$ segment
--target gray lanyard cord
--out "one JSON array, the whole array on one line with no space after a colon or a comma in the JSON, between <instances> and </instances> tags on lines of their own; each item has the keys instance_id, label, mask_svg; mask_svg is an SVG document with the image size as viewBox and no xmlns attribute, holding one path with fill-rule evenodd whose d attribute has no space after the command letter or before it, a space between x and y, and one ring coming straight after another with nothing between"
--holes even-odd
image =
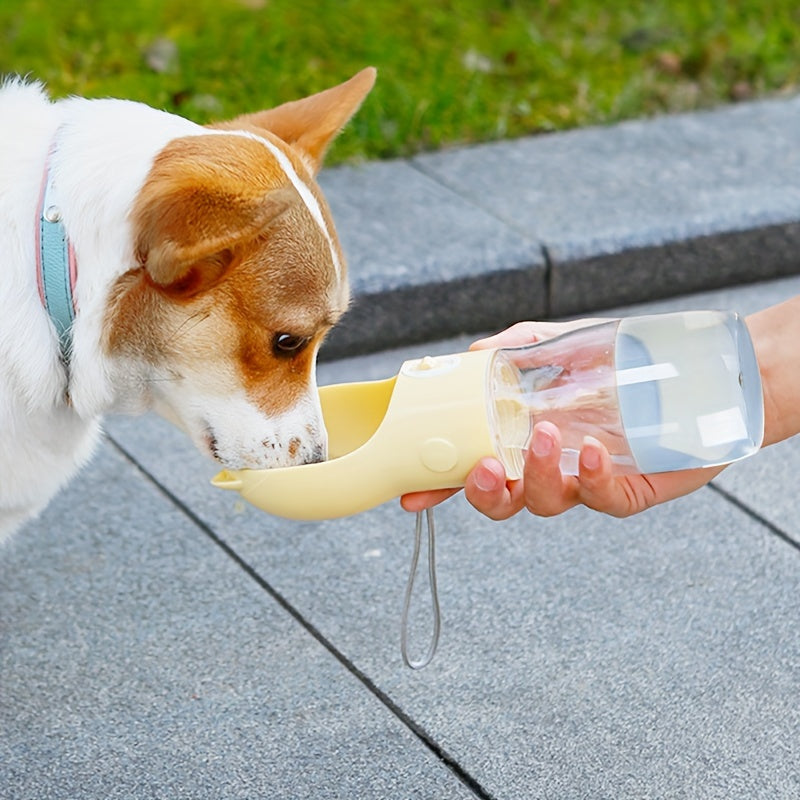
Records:
<instances>
[{"instance_id":1,"label":"gray lanyard cord","mask_svg":"<svg viewBox=\"0 0 800 800\"><path fill-rule=\"evenodd\" d=\"M433 508L426 509L428 548L428 579L430 591L433 616L433 626L431 638L427 654L420 660L412 660L408 654L408 619L413 589L417 572L422 538L422 512L416 513L415 539L409 577L406 589L401 620L401 653L403 661L409 668L417 670L425 667L431 662L435 654L439 641L441 617L436 580L435 551L435 534Z\"/></svg>"}]
</instances>

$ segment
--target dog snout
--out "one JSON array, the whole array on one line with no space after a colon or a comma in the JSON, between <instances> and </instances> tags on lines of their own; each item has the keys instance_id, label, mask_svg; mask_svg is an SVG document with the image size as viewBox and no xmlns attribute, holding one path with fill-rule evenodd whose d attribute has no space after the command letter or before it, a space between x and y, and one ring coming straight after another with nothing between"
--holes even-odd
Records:
<instances>
[{"instance_id":1,"label":"dog snout","mask_svg":"<svg viewBox=\"0 0 800 800\"><path fill-rule=\"evenodd\" d=\"M288 457L291 462L303 464L310 463L315 463L322 460L320 453L320 445L316 443L306 447L300 438L295 436L290 439L287 446Z\"/></svg>"},{"instance_id":2,"label":"dog snout","mask_svg":"<svg viewBox=\"0 0 800 800\"><path fill-rule=\"evenodd\" d=\"M311 419L307 413L301 419L289 418L265 420L261 417L250 417L245 413L237 417L226 414L224 419L204 420L196 437L197 445L227 469L266 469L296 466L321 462L327 460L328 450L327 432L321 420Z\"/></svg>"}]
</instances>

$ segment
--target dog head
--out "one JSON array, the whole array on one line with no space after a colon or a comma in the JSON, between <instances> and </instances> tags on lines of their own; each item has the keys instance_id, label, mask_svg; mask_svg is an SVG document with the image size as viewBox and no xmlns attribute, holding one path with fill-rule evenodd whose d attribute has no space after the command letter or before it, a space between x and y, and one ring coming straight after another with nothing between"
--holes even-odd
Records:
<instances>
[{"instance_id":1,"label":"dog head","mask_svg":"<svg viewBox=\"0 0 800 800\"><path fill-rule=\"evenodd\" d=\"M199 135L173 139L158 154L133 207L131 220L138 266L118 279L108 309L106 351L129 364L131 374L141 375L153 408L182 427L199 447L230 468L262 468L320 461L326 456L326 440L315 380L316 353L326 333L345 311L349 297L345 263L326 202L314 180L329 143L362 102L374 82L375 72L369 68L342 85L310 97L213 126Z\"/></svg>"}]
</instances>

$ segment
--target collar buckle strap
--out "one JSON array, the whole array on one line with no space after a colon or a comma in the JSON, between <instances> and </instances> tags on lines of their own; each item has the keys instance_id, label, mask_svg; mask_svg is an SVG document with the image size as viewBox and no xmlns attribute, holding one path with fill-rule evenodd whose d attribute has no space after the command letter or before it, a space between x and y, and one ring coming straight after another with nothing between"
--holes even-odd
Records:
<instances>
[{"instance_id":1,"label":"collar buckle strap","mask_svg":"<svg viewBox=\"0 0 800 800\"><path fill-rule=\"evenodd\" d=\"M76 263L74 251L68 239L62 220L62 215L47 165L46 165L38 211L37 238L37 279L40 297L56 329L63 361L68 363L72 337L72 327L76 310L73 292L76 276Z\"/></svg>"}]
</instances>

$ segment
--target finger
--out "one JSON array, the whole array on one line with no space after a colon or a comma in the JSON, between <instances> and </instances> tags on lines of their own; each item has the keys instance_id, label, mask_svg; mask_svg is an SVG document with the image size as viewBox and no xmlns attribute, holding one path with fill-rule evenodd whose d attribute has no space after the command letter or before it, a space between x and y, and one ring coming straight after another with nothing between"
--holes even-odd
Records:
<instances>
[{"instance_id":1,"label":"finger","mask_svg":"<svg viewBox=\"0 0 800 800\"><path fill-rule=\"evenodd\" d=\"M494 458L485 458L480 461L468 476L465 488L465 494L469 502L479 511L493 520L507 519L517 513L524 505L523 493L519 481L508 481L503 465Z\"/></svg>"},{"instance_id":2,"label":"finger","mask_svg":"<svg viewBox=\"0 0 800 800\"><path fill-rule=\"evenodd\" d=\"M542 321L525 321L517 323L494 335L474 342L469 349L484 349L521 346L549 339L577 329L610 321L611 318L582 318L564 322Z\"/></svg>"},{"instance_id":3,"label":"finger","mask_svg":"<svg viewBox=\"0 0 800 800\"><path fill-rule=\"evenodd\" d=\"M644 510L658 502L656 487L653 479L661 476L631 475L615 476L611 457L606 447L594 437L587 436L584 440L579 461L579 494L580 502L592 509L618 517L626 517Z\"/></svg>"},{"instance_id":4,"label":"finger","mask_svg":"<svg viewBox=\"0 0 800 800\"><path fill-rule=\"evenodd\" d=\"M525 503L531 512L540 516L554 516L578 504L578 482L575 477L562 475L560 465L562 450L560 430L552 423L546 421L535 424L526 458L524 477L524 488Z\"/></svg>"},{"instance_id":5,"label":"finger","mask_svg":"<svg viewBox=\"0 0 800 800\"><path fill-rule=\"evenodd\" d=\"M579 500L586 506L595 510L615 515L624 514L624 490L614 476L611 457L606 447L595 437L585 436L579 458Z\"/></svg>"},{"instance_id":6,"label":"finger","mask_svg":"<svg viewBox=\"0 0 800 800\"><path fill-rule=\"evenodd\" d=\"M470 350L481 349L487 349L518 346L532 343L537 341L542 337L536 334L540 323L532 321L525 321L513 325L507 329L487 338L478 340L470 346Z\"/></svg>"},{"instance_id":7,"label":"finger","mask_svg":"<svg viewBox=\"0 0 800 800\"><path fill-rule=\"evenodd\" d=\"M423 491L412 493L407 493L400 498L401 505L404 510L412 512L416 512L424 510L440 503L457 493L460 489L444 489L440 490Z\"/></svg>"}]
</instances>

